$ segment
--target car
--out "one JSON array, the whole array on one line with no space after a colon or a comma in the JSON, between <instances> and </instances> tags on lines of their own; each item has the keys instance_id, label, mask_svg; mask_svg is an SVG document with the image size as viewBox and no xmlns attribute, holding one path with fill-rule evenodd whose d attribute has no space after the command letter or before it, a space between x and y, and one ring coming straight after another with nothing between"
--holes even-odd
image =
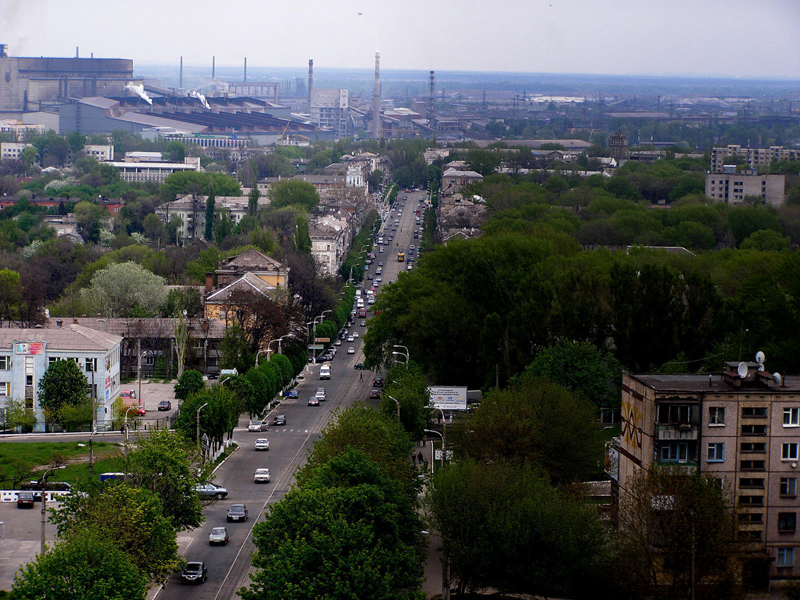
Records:
<instances>
[{"instance_id":1,"label":"car","mask_svg":"<svg viewBox=\"0 0 800 600\"><path fill-rule=\"evenodd\" d=\"M379 250L380 253L384 253L384 248L382 247L380 247Z\"/></svg>"},{"instance_id":2,"label":"car","mask_svg":"<svg viewBox=\"0 0 800 600\"><path fill-rule=\"evenodd\" d=\"M269 440L265 438L260 438L255 441L254 449L258 451L264 450L262 451L269 451Z\"/></svg>"},{"instance_id":3,"label":"car","mask_svg":"<svg viewBox=\"0 0 800 600\"><path fill-rule=\"evenodd\" d=\"M382 282L382 277L379 275L375 277L375 282L378 283Z\"/></svg>"},{"instance_id":4,"label":"car","mask_svg":"<svg viewBox=\"0 0 800 600\"><path fill-rule=\"evenodd\" d=\"M413 264L409 263L408 265L407 263L407 270L409 271L413 269Z\"/></svg>"},{"instance_id":5,"label":"car","mask_svg":"<svg viewBox=\"0 0 800 600\"><path fill-rule=\"evenodd\" d=\"M411 250L409 251L413 251L416 248L414 244L410 245L409 249Z\"/></svg>"},{"instance_id":6,"label":"car","mask_svg":"<svg viewBox=\"0 0 800 600\"><path fill-rule=\"evenodd\" d=\"M20 491L17 495L17 508L34 508L35 498L34 493L29 491Z\"/></svg>"},{"instance_id":7,"label":"car","mask_svg":"<svg viewBox=\"0 0 800 600\"><path fill-rule=\"evenodd\" d=\"M157 408L158 411L167 411L171 410L171 402L168 400L163 400L158 403Z\"/></svg>"},{"instance_id":8,"label":"car","mask_svg":"<svg viewBox=\"0 0 800 600\"><path fill-rule=\"evenodd\" d=\"M415 255L414 254L414 249L412 248L411 247L408 251L408 255L411 256Z\"/></svg>"},{"instance_id":9,"label":"car","mask_svg":"<svg viewBox=\"0 0 800 600\"><path fill-rule=\"evenodd\" d=\"M373 275L372 274L368 274L367 277L368 280L372 280L373 279Z\"/></svg>"},{"instance_id":10,"label":"car","mask_svg":"<svg viewBox=\"0 0 800 600\"><path fill-rule=\"evenodd\" d=\"M268 468L256 468L254 475L254 483L270 483L270 473Z\"/></svg>"},{"instance_id":11,"label":"car","mask_svg":"<svg viewBox=\"0 0 800 600\"><path fill-rule=\"evenodd\" d=\"M377 387L382 387L384 384L384 378L382 377L374 377L373 380L373 385Z\"/></svg>"},{"instance_id":12,"label":"car","mask_svg":"<svg viewBox=\"0 0 800 600\"><path fill-rule=\"evenodd\" d=\"M222 499L228 495L228 489L213 483L208 482L206 483L201 483L195 486L195 490L200 496L207 497L212 497L218 499Z\"/></svg>"},{"instance_id":13,"label":"car","mask_svg":"<svg viewBox=\"0 0 800 600\"><path fill-rule=\"evenodd\" d=\"M136 391L134 390L123 390L121 391L120 392L120 397L124 400L136 399Z\"/></svg>"},{"instance_id":14,"label":"car","mask_svg":"<svg viewBox=\"0 0 800 600\"><path fill-rule=\"evenodd\" d=\"M369 258L365 260L365 264L367 265L371 265L373 263L372 259L369 259Z\"/></svg>"},{"instance_id":15,"label":"car","mask_svg":"<svg viewBox=\"0 0 800 600\"><path fill-rule=\"evenodd\" d=\"M266 430L266 424L260 420L254 419L256 420L251 420L248 426L248 432L260 432Z\"/></svg>"},{"instance_id":16,"label":"car","mask_svg":"<svg viewBox=\"0 0 800 600\"><path fill-rule=\"evenodd\" d=\"M298 398L299 394L298 390L295 388L289 390L285 393L285 397L290 398Z\"/></svg>"},{"instance_id":17,"label":"car","mask_svg":"<svg viewBox=\"0 0 800 600\"><path fill-rule=\"evenodd\" d=\"M414 239L418 239L418 234L416 233L413 235Z\"/></svg>"},{"instance_id":18,"label":"car","mask_svg":"<svg viewBox=\"0 0 800 600\"><path fill-rule=\"evenodd\" d=\"M209 535L208 542L209 540L209 545L227 545L229 541L229 535L228 531L226 527L213 527Z\"/></svg>"},{"instance_id":19,"label":"car","mask_svg":"<svg viewBox=\"0 0 800 600\"><path fill-rule=\"evenodd\" d=\"M360 326L363 327L367 326L366 325L366 320L361 320L360 322Z\"/></svg>"},{"instance_id":20,"label":"car","mask_svg":"<svg viewBox=\"0 0 800 600\"><path fill-rule=\"evenodd\" d=\"M343 330L339 333L338 338L338 339L342 340L346 338L347 332L344 330ZM355 310L354 309L353 314L355 314Z\"/></svg>"},{"instance_id":21,"label":"car","mask_svg":"<svg viewBox=\"0 0 800 600\"><path fill-rule=\"evenodd\" d=\"M320 401L318 397L314 396L313 396L309 398L308 402L308 406L318 406L320 405Z\"/></svg>"},{"instance_id":22,"label":"car","mask_svg":"<svg viewBox=\"0 0 800 600\"><path fill-rule=\"evenodd\" d=\"M347 340L347 342L351 343L354 342L354 336L352 335L348 335Z\"/></svg>"},{"instance_id":23,"label":"car","mask_svg":"<svg viewBox=\"0 0 800 600\"><path fill-rule=\"evenodd\" d=\"M353 347L348 347L347 352L348 355L353 354L355 354L355 348Z\"/></svg>"},{"instance_id":24,"label":"car","mask_svg":"<svg viewBox=\"0 0 800 600\"><path fill-rule=\"evenodd\" d=\"M359 333L356 331L355 330L352 334L352 337L357 338L359 338Z\"/></svg>"},{"instance_id":25,"label":"car","mask_svg":"<svg viewBox=\"0 0 800 600\"><path fill-rule=\"evenodd\" d=\"M341 346L342 344L342 340L338 339L334 342L335 347L336 346Z\"/></svg>"},{"instance_id":26,"label":"car","mask_svg":"<svg viewBox=\"0 0 800 600\"><path fill-rule=\"evenodd\" d=\"M368 301L369 306L370 305L373 305L375 303L375 299L374 297L370 297Z\"/></svg>"},{"instance_id":27,"label":"car","mask_svg":"<svg viewBox=\"0 0 800 600\"><path fill-rule=\"evenodd\" d=\"M181 581L184 583L203 583L207 580L208 574L207 568L204 562L194 561L186 563L181 573Z\"/></svg>"},{"instance_id":28,"label":"car","mask_svg":"<svg viewBox=\"0 0 800 600\"><path fill-rule=\"evenodd\" d=\"M369 269L369 265L365 265L364 268L365 272L366 271Z\"/></svg>"},{"instance_id":29,"label":"car","mask_svg":"<svg viewBox=\"0 0 800 600\"><path fill-rule=\"evenodd\" d=\"M383 267L384 265L384 264L382 261L378 263L379 268L380 267Z\"/></svg>"},{"instance_id":30,"label":"car","mask_svg":"<svg viewBox=\"0 0 800 600\"><path fill-rule=\"evenodd\" d=\"M354 368L358 370L363 370L365 367L363 362L359 362L355 364Z\"/></svg>"},{"instance_id":31,"label":"car","mask_svg":"<svg viewBox=\"0 0 800 600\"><path fill-rule=\"evenodd\" d=\"M248 517L247 509L245 504L234 504L229 507L227 514L227 522L240 521L247 521Z\"/></svg>"},{"instance_id":32,"label":"car","mask_svg":"<svg viewBox=\"0 0 800 600\"><path fill-rule=\"evenodd\" d=\"M138 406L136 412L134 413L138 416L145 416L146 414L146 410L144 406Z\"/></svg>"},{"instance_id":33,"label":"car","mask_svg":"<svg viewBox=\"0 0 800 600\"><path fill-rule=\"evenodd\" d=\"M273 421L273 425L278 426L285 426L286 424L286 419L285 415L278 415L274 417Z\"/></svg>"},{"instance_id":34,"label":"car","mask_svg":"<svg viewBox=\"0 0 800 600\"><path fill-rule=\"evenodd\" d=\"M320 387L316 389L315 395L316 397L324 401L326 398L326 391L324 387Z\"/></svg>"},{"instance_id":35,"label":"car","mask_svg":"<svg viewBox=\"0 0 800 600\"><path fill-rule=\"evenodd\" d=\"M381 393L379 389L375 388L374 388L370 391L369 395L369 399L380 399L381 397Z\"/></svg>"}]
</instances>

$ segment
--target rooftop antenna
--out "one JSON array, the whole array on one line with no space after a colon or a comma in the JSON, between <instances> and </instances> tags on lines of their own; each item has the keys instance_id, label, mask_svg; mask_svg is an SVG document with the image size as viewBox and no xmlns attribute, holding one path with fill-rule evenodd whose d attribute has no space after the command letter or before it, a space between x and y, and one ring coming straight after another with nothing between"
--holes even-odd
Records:
<instances>
[{"instance_id":1,"label":"rooftop antenna","mask_svg":"<svg viewBox=\"0 0 800 600\"><path fill-rule=\"evenodd\" d=\"M764 371L764 367L765 355L762 351L758 351L756 355L755 359L758 364L758 371Z\"/></svg>"},{"instance_id":2,"label":"rooftop antenna","mask_svg":"<svg viewBox=\"0 0 800 600\"><path fill-rule=\"evenodd\" d=\"M744 362L740 362L737 368L737 372L740 378L745 379L748 373L748 368L746 363Z\"/></svg>"},{"instance_id":3,"label":"rooftop antenna","mask_svg":"<svg viewBox=\"0 0 800 600\"><path fill-rule=\"evenodd\" d=\"M782 383L782 377L780 373L776 372L772 375L773 382L777 385L780 386Z\"/></svg>"}]
</instances>

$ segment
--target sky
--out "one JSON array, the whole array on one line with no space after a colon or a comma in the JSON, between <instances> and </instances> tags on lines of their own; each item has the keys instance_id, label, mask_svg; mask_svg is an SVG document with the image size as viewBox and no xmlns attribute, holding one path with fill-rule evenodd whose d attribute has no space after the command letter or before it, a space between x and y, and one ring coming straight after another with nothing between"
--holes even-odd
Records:
<instances>
[{"instance_id":1,"label":"sky","mask_svg":"<svg viewBox=\"0 0 800 600\"><path fill-rule=\"evenodd\" d=\"M129 3L110 0L0 0L0 43L7 43L10 56L74 56L77 45L82 56L131 58L136 62L177 64L183 55L185 65L210 65L214 55L218 66L242 64L245 56L249 66L306 68L310 58L317 68L374 68L374 52L381 51L381 69L496 71L531 73L567 73L800 79L800 0L457 0L138 0Z\"/></svg>"}]
</instances>

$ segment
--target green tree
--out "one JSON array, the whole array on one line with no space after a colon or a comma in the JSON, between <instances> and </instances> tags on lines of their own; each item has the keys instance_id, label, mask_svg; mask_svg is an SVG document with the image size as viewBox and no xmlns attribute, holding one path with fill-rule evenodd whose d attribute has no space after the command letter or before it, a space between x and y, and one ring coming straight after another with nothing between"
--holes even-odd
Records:
<instances>
[{"instance_id":1,"label":"green tree","mask_svg":"<svg viewBox=\"0 0 800 600\"><path fill-rule=\"evenodd\" d=\"M0 323L4 320L12 321L16 319L18 307L21 300L22 290L21 278L19 273L10 269L5 268L0 270Z\"/></svg>"},{"instance_id":2,"label":"green tree","mask_svg":"<svg viewBox=\"0 0 800 600\"><path fill-rule=\"evenodd\" d=\"M396 364L386 374L387 383L381 396L381 411L389 417L396 416L399 409L400 421L412 440L422 440L425 436L424 429L429 426L431 410L428 408L430 397L428 386L421 371L416 363Z\"/></svg>"},{"instance_id":3,"label":"green tree","mask_svg":"<svg viewBox=\"0 0 800 600\"><path fill-rule=\"evenodd\" d=\"M784 236L777 231L769 229L767 230L759 230L752 233L741 243L740 248L744 250L775 251L789 250L791 243L790 238Z\"/></svg>"},{"instance_id":4,"label":"green tree","mask_svg":"<svg viewBox=\"0 0 800 600\"><path fill-rule=\"evenodd\" d=\"M166 227L161 219L156 214L152 213L145 216L143 223L144 233L146 237L160 245L161 241L167 242L167 232Z\"/></svg>"},{"instance_id":5,"label":"green tree","mask_svg":"<svg viewBox=\"0 0 800 600\"><path fill-rule=\"evenodd\" d=\"M272 185L268 193L271 209L277 209L295 205L302 207L307 212L313 212L319 204L319 195L315 187L311 184L304 181L289 179Z\"/></svg>"},{"instance_id":6,"label":"green tree","mask_svg":"<svg viewBox=\"0 0 800 600\"><path fill-rule=\"evenodd\" d=\"M376 169L370 173L367 179L369 191L375 193L383 182L385 175L383 171L379 169Z\"/></svg>"},{"instance_id":7,"label":"green tree","mask_svg":"<svg viewBox=\"0 0 800 600\"><path fill-rule=\"evenodd\" d=\"M165 192L168 198L173 199L177 196L198 191L202 193L209 189L209 185L213 182L214 190L217 195L224 196L241 196L241 187L238 181L232 176L220 173L214 173L191 171L179 171L166 177L163 184Z\"/></svg>"},{"instance_id":8,"label":"green tree","mask_svg":"<svg viewBox=\"0 0 800 600\"><path fill-rule=\"evenodd\" d=\"M210 241L214 239L214 222L216 214L215 211L215 195L213 185L213 183L210 184L208 197L206 202L205 219L205 227L204 236L206 240Z\"/></svg>"},{"instance_id":9,"label":"green tree","mask_svg":"<svg viewBox=\"0 0 800 600\"><path fill-rule=\"evenodd\" d=\"M194 370L186 370L180 377L174 387L174 395L177 400L185 400L191 395L203 389L205 385L202 374L198 371Z\"/></svg>"},{"instance_id":10,"label":"green tree","mask_svg":"<svg viewBox=\"0 0 800 600\"><path fill-rule=\"evenodd\" d=\"M68 406L76 407L91 403L87 396L88 382L85 376L75 361L71 360L58 360L49 365L39 381L39 403L50 421L59 419L64 408Z\"/></svg>"},{"instance_id":11,"label":"green tree","mask_svg":"<svg viewBox=\"0 0 800 600\"><path fill-rule=\"evenodd\" d=\"M181 413L176 423L176 427L186 439L196 443L196 412L199 407L208 404L201 410L200 421L200 432L208 436L216 448L223 443L226 434L231 434L242 411L242 405L236 394L225 386L215 385L209 388L204 388L196 392L183 401Z\"/></svg>"},{"instance_id":12,"label":"green tree","mask_svg":"<svg viewBox=\"0 0 800 600\"><path fill-rule=\"evenodd\" d=\"M168 142L162 152L162 159L169 162L178 163L183 163L186 156L186 146L178 141L174 140Z\"/></svg>"},{"instance_id":13,"label":"green tree","mask_svg":"<svg viewBox=\"0 0 800 600\"><path fill-rule=\"evenodd\" d=\"M492 587L501 592L526 594L549 597L578 597L590 594L603 579L602 569L605 562L606 534L595 507L581 499L558 491L530 465L513 464L502 460L489 464L459 458L458 462L436 472L426 493L424 504L432 528L441 533L443 550L450 562L451 576L458 584L460 593Z\"/></svg>"},{"instance_id":14,"label":"green tree","mask_svg":"<svg viewBox=\"0 0 800 600\"><path fill-rule=\"evenodd\" d=\"M152 580L158 581L179 565L179 559L176 533L170 521L164 516L159 498L147 490L119 482L91 486L88 493L73 494L63 497L59 510L52 510L50 520L57 525L59 539L69 539L83 535L88 531L94 531L99 538L111 540L116 548L126 553L134 565Z\"/></svg>"},{"instance_id":15,"label":"green tree","mask_svg":"<svg viewBox=\"0 0 800 600\"><path fill-rule=\"evenodd\" d=\"M265 521L255 525L253 537L257 550L252 563L259 570L252 576L253 585L238 592L246 600L284 600L314 598L340 598L372 600L419 600L424 551L420 533L421 527L415 508L400 482L393 479L362 451L350 447L345 453L320 466L315 477L303 486L290 491L280 503L273 505Z\"/></svg>"},{"instance_id":16,"label":"green tree","mask_svg":"<svg viewBox=\"0 0 800 600\"><path fill-rule=\"evenodd\" d=\"M485 177L493 174L500 165L502 159L499 153L488 150L471 150L467 153L466 162L470 170L477 172Z\"/></svg>"},{"instance_id":17,"label":"green tree","mask_svg":"<svg viewBox=\"0 0 800 600\"><path fill-rule=\"evenodd\" d=\"M37 420L36 415L32 408L27 408L24 400L16 399L7 399L5 405L4 419L6 427L15 428L20 428L21 432L26 433L31 432Z\"/></svg>"},{"instance_id":18,"label":"green tree","mask_svg":"<svg viewBox=\"0 0 800 600\"><path fill-rule=\"evenodd\" d=\"M128 481L159 496L162 504L164 514L170 521L175 531L188 530L200 526L205 519L198 496L194 489L197 482L196 472L196 455L194 447L181 434L166 430L150 430L149 435L139 437L134 448L130 451L127 461Z\"/></svg>"},{"instance_id":19,"label":"green tree","mask_svg":"<svg viewBox=\"0 0 800 600\"><path fill-rule=\"evenodd\" d=\"M144 600L147 592L147 579L135 566L127 555L116 547L113 542L92 532L88 532L60 543L46 554L38 555L34 561L26 565L16 574L12 588L13 597L22 600L38 600L44 598L56 600Z\"/></svg>"},{"instance_id":20,"label":"green tree","mask_svg":"<svg viewBox=\"0 0 800 600\"><path fill-rule=\"evenodd\" d=\"M251 217L255 217L257 213L258 209L258 200L261 194L257 186L254 186L248 195L248 215Z\"/></svg>"},{"instance_id":21,"label":"green tree","mask_svg":"<svg viewBox=\"0 0 800 600\"><path fill-rule=\"evenodd\" d=\"M113 317L155 316L166 300L167 292L164 278L160 277L135 262L114 263L94 274L90 287L83 291L84 301L105 316Z\"/></svg>"}]
</instances>

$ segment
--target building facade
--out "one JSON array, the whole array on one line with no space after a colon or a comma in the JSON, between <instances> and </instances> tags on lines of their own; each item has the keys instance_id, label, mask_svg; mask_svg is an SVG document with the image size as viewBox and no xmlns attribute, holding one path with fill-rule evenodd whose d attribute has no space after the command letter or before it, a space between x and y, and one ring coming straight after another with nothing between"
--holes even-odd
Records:
<instances>
[{"instance_id":1,"label":"building facade","mask_svg":"<svg viewBox=\"0 0 800 600\"><path fill-rule=\"evenodd\" d=\"M763 363L727 363L722 375L643 375L623 374L622 399L622 434L618 441L618 467L611 474L617 485L618 498L629 492L633 477L658 465L668 465L691 472L697 471L718 477L738 506L741 539L747 544L748 558L768 566L770 578L783 580L800 576L800 533L797 529L800 434L800 376L784 377L764 371Z\"/></svg>"},{"instance_id":2,"label":"building facade","mask_svg":"<svg viewBox=\"0 0 800 600\"><path fill-rule=\"evenodd\" d=\"M313 88L311 93L310 110L311 121L313 125L334 131L339 138L347 137L350 132L349 126L350 118L349 93L348 89L321 89Z\"/></svg>"},{"instance_id":3,"label":"building facade","mask_svg":"<svg viewBox=\"0 0 800 600\"><path fill-rule=\"evenodd\" d=\"M743 203L746 196L752 196L761 197L766 203L776 206L783 204L785 197L785 175L771 174L758 174L752 171L739 173L735 172L735 168L726 166L725 172L721 173L710 172L706 174L705 189L705 195L709 198L729 204L738 204Z\"/></svg>"},{"instance_id":4,"label":"building facade","mask_svg":"<svg viewBox=\"0 0 800 600\"><path fill-rule=\"evenodd\" d=\"M786 149L780 146L772 146L768 148L757 148L743 147L739 145L729 145L725 147L713 147L711 151L711 171L714 173L723 173L723 168L730 157L735 156L744 158L749 169L756 169L760 166L768 166L774 161L779 161L792 160L796 161L800 159L800 151L797 149Z\"/></svg>"}]
</instances>

